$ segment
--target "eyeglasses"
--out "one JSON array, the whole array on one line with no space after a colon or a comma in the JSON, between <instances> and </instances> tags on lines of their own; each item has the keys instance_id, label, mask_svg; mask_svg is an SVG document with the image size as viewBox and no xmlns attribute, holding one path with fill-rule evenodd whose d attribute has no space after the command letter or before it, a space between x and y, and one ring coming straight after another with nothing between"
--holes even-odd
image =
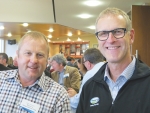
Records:
<instances>
[{"instance_id":1,"label":"eyeglasses","mask_svg":"<svg viewBox=\"0 0 150 113\"><path fill-rule=\"evenodd\" d=\"M95 34L100 41L104 41L108 39L110 31L116 39L123 38L124 37L127 30L125 29L127 28L119 28L109 31L100 31L95 33Z\"/></svg>"}]
</instances>

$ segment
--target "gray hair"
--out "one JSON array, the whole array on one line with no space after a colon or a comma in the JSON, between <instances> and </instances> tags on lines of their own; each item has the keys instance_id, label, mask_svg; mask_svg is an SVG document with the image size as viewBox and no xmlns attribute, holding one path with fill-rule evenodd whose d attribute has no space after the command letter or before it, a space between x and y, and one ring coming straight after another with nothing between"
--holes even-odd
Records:
<instances>
[{"instance_id":1,"label":"gray hair","mask_svg":"<svg viewBox=\"0 0 150 113\"><path fill-rule=\"evenodd\" d=\"M87 49L84 53L84 59L89 61L90 63L95 64L96 64L103 61L103 56L99 50L99 49L94 48L91 48Z\"/></svg>"},{"instance_id":2,"label":"gray hair","mask_svg":"<svg viewBox=\"0 0 150 113\"><path fill-rule=\"evenodd\" d=\"M53 56L51 61L55 61L59 64L63 64L61 65L66 66L66 61L67 61L65 57L63 57L65 56L61 54L57 54Z\"/></svg>"},{"instance_id":3,"label":"gray hair","mask_svg":"<svg viewBox=\"0 0 150 113\"><path fill-rule=\"evenodd\" d=\"M126 28L128 31L132 29L132 24L130 19L126 12L123 11L117 8L108 8L104 10L99 14L99 15L96 21L95 25L97 26L97 25L99 19L105 16L111 15L115 15L113 16L118 15L122 15L126 22ZM97 29L97 28L96 26L96 31Z\"/></svg>"}]
</instances>

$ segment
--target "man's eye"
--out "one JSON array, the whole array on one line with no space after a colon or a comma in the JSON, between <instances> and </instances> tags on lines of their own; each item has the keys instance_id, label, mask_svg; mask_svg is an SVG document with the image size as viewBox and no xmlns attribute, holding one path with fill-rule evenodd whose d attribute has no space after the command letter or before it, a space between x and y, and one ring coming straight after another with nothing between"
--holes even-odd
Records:
<instances>
[{"instance_id":1,"label":"man's eye","mask_svg":"<svg viewBox=\"0 0 150 113\"><path fill-rule=\"evenodd\" d=\"M37 54L38 57L44 57L44 55L42 54Z\"/></svg>"},{"instance_id":2,"label":"man's eye","mask_svg":"<svg viewBox=\"0 0 150 113\"><path fill-rule=\"evenodd\" d=\"M107 32L101 32L100 31L99 36L107 36Z\"/></svg>"},{"instance_id":3,"label":"man's eye","mask_svg":"<svg viewBox=\"0 0 150 113\"><path fill-rule=\"evenodd\" d=\"M31 55L31 52L27 52L24 54L28 55Z\"/></svg>"},{"instance_id":4,"label":"man's eye","mask_svg":"<svg viewBox=\"0 0 150 113\"><path fill-rule=\"evenodd\" d=\"M117 30L113 32L116 34L119 34L124 32L121 30Z\"/></svg>"}]
</instances>

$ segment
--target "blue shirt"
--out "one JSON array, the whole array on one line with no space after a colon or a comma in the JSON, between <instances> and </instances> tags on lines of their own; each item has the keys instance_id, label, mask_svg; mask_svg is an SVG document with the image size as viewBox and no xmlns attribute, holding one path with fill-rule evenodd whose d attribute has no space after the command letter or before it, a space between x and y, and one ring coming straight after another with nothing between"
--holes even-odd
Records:
<instances>
[{"instance_id":1,"label":"blue shirt","mask_svg":"<svg viewBox=\"0 0 150 113\"><path fill-rule=\"evenodd\" d=\"M60 85L64 85L63 78L64 80L64 70L65 72L64 68L62 72L59 72L59 83Z\"/></svg>"},{"instance_id":2,"label":"blue shirt","mask_svg":"<svg viewBox=\"0 0 150 113\"><path fill-rule=\"evenodd\" d=\"M83 78L80 89L79 88L79 93L74 96L70 98L70 103L72 108L77 108L79 102L80 94L81 94L83 85L88 81L86 80L88 80L96 74L97 71L98 73L98 71L102 66L104 63L105 62L100 62L96 64L95 65L91 70L87 71L87 72L83 77Z\"/></svg>"},{"instance_id":3,"label":"blue shirt","mask_svg":"<svg viewBox=\"0 0 150 113\"><path fill-rule=\"evenodd\" d=\"M117 79L115 83L110 77L109 72L109 70L107 66L106 67L105 72L104 79L108 85L109 86L109 90L110 90L113 101L112 103L113 103L118 93L121 88L127 81L128 80L130 79L133 74L133 73L135 69L135 64L136 60L134 56L132 61L125 69Z\"/></svg>"}]
</instances>

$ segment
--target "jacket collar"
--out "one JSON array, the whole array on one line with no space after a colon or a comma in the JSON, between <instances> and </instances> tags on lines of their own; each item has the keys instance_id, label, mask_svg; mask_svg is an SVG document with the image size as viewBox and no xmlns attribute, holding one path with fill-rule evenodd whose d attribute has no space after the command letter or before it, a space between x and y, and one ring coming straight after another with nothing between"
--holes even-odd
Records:
<instances>
[{"instance_id":1,"label":"jacket collar","mask_svg":"<svg viewBox=\"0 0 150 113\"><path fill-rule=\"evenodd\" d=\"M150 76L150 70L149 66L148 66L144 63L141 61L137 59L136 58L135 69L133 73L133 74L129 80L132 80L145 77L148 76ZM107 64L108 63L105 63L94 76L93 79L94 81L99 82L103 82L104 80L105 69Z\"/></svg>"}]
</instances>

